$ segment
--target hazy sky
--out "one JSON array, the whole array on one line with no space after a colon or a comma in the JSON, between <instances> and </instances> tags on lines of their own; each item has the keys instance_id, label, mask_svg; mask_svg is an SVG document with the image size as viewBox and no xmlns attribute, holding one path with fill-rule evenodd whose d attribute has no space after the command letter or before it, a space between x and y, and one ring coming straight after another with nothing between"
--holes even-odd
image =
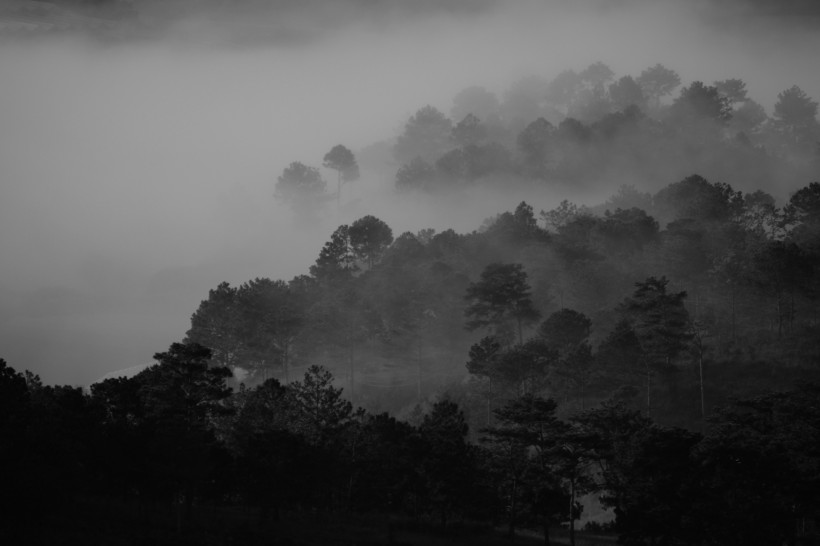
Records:
<instances>
[{"instance_id":1,"label":"hazy sky","mask_svg":"<svg viewBox=\"0 0 820 546\"><path fill-rule=\"evenodd\" d=\"M524 197L537 209L550 208L560 196L478 196L459 204L395 197L391 181L366 176L345 198L341 212L330 206L317 226L300 225L271 198L276 177L291 160L319 166L324 153L340 142L354 150L396 135L409 115L429 103L448 113L454 93L471 84L482 85L500 94L516 78L531 73L549 77L566 68L580 69L601 59L619 75L634 74L659 61L679 72L685 83L737 77L747 80L750 96L770 109L778 92L796 83L817 100L820 96L816 54L820 45L816 11L796 12L817 3L747 1L730 3L626 1L417 2L412 10L399 0L380 10L372 2L348 0L343 17L326 2L306 2L310 9L289 7L276 28L289 28L285 40L231 45L238 21L227 27L213 26L213 17L185 20L158 41L102 45L79 41L3 42L0 54L0 356L17 369L32 369L48 383L85 384L112 370L138 365L182 338L199 303L222 280L237 284L257 276L288 279L306 271L335 227L369 213L381 217L398 233L430 227L471 231L489 214L511 209ZM777 5L792 7L785 15Z\"/></svg>"}]
</instances>

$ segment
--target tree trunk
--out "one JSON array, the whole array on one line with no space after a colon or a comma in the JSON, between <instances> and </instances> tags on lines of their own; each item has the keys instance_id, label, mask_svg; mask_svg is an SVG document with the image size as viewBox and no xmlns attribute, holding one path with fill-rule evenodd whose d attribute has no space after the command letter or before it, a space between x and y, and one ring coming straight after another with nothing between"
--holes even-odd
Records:
<instances>
[{"instance_id":1,"label":"tree trunk","mask_svg":"<svg viewBox=\"0 0 820 546\"><path fill-rule=\"evenodd\" d=\"M508 531L508 537L513 541L515 537L515 529L516 509L517 481L514 477L512 484L512 488L510 506L510 515Z\"/></svg>"},{"instance_id":2,"label":"tree trunk","mask_svg":"<svg viewBox=\"0 0 820 546\"><path fill-rule=\"evenodd\" d=\"M337 210L339 209L340 205L340 199L341 177L341 170L337 170L337 193L336 197L337 203Z\"/></svg>"},{"instance_id":3,"label":"tree trunk","mask_svg":"<svg viewBox=\"0 0 820 546\"><path fill-rule=\"evenodd\" d=\"M550 546L550 536L549 532L550 528L550 520L546 515L543 522L544 540L544 546Z\"/></svg>"},{"instance_id":4,"label":"tree trunk","mask_svg":"<svg viewBox=\"0 0 820 546\"><path fill-rule=\"evenodd\" d=\"M731 323L732 341L734 343L736 343L736 294L734 285L733 283L731 291L731 317L732 325Z\"/></svg>"},{"instance_id":5,"label":"tree trunk","mask_svg":"<svg viewBox=\"0 0 820 546\"><path fill-rule=\"evenodd\" d=\"M699 370L700 390L701 422L702 430L705 423L705 400L704 389L703 366L703 347L701 342L699 346Z\"/></svg>"},{"instance_id":6,"label":"tree trunk","mask_svg":"<svg viewBox=\"0 0 820 546\"><path fill-rule=\"evenodd\" d=\"M575 479L570 480L570 484L571 492L570 496L569 517L569 538L570 546L575 546L576 542L575 541L574 514L575 492Z\"/></svg>"},{"instance_id":7,"label":"tree trunk","mask_svg":"<svg viewBox=\"0 0 820 546\"><path fill-rule=\"evenodd\" d=\"M488 378L489 382L487 394L487 427L491 426L492 407L492 379Z\"/></svg>"},{"instance_id":8,"label":"tree trunk","mask_svg":"<svg viewBox=\"0 0 820 546\"><path fill-rule=\"evenodd\" d=\"M288 385L289 383L289 342L286 341L283 348L283 354L282 356L284 376L285 376L285 384Z\"/></svg>"},{"instance_id":9,"label":"tree trunk","mask_svg":"<svg viewBox=\"0 0 820 546\"><path fill-rule=\"evenodd\" d=\"M421 385L422 379L422 374L421 365L422 359L421 352L421 340L420 337L418 341L417 352L417 402L420 406L422 399Z\"/></svg>"},{"instance_id":10,"label":"tree trunk","mask_svg":"<svg viewBox=\"0 0 820 546\"><path fill-rule=\"evenodd\" d=\"M353 350L351 349L348 354L350 371L350 396L351 404L355 407L355 370L353 354Z\"/></svg>"}]
</instances>

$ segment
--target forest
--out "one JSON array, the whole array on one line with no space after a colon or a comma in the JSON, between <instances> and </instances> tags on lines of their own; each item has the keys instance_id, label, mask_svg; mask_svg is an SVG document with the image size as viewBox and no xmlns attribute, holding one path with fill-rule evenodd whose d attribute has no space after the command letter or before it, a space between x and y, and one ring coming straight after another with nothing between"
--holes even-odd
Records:
<instances>
[{"instance_id":1,"label":"forest","mask_svg":"<svg viewBox=\"0 0 820 546\"><path fill-rule=\"evenodd\" d=\"M419 530L465 543L494 535L572 544L817 544L820 512L820 316L820 132L815 101L795 85L780 92L771 115L748 96L742 79L683 84L675 71L659 64L620 79L602 62L577 72L568 70L549 80L531 76L512 85L502 100L480 86L456 94L449 117L430 105L418 109L392 144L354 153L341 143L324 155L322 166L337 173L329 188L319 169L296 160L283 168L270 193L292 209L298 225L341 205L342 188L375 171L405 199L421 194L450 200L479 188L547 187L559 192L610 191L601 204L562 203L542 210L527 201L487 219L471 233L427 229L395 235L387 220L368 214L334 229L307 272L288 280L257 277L235 286L223 281L193 310L187 336L154 356L155 364L132 377L109 378L89 388L44 385L37 376L0 359L0 466L3 470L0 511L18 515L0 528L0 541L11 544L81 543L118 544L409 543ZM608 510L598 520L589 516L589 497Z\"/></svg>"}]
</instances>

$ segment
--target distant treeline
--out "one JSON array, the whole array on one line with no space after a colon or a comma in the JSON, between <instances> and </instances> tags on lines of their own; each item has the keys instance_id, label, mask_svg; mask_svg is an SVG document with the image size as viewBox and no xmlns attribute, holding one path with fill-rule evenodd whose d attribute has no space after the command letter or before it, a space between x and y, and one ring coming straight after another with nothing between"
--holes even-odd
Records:
<instances>
[{"instance_id":1,"label":"distant treeline","mask_svg":"<svg viewBox=\"0 0 820 546\"><path fill-rule=\"evenodd\" d=\"M708 84L697 80L684 87L677 72L658 63L635 76L618 77L606 64L597 61L580 72L567 70L550 79L533 75L514 82L500 97L481 86L467 87L454 96L449 116L428 104L408 119L400 135L360 152L363 167L392 183L399 192L465 192L477 186L502 190L514 184L533 184L573 195L597 193L622 183L656 191L666 182L696 172L705 177L749 192L759 189L774 193L778 201L788 198L787 193L820 176L820 125L817 120L818 103L795 84L779 93L771 113L749 96L745 80L733 77ZM290 190L282 198L303 214L322 206L324 189L319 171L297 162L285 169L279 183Z\"/></svg>"}]
</instances>

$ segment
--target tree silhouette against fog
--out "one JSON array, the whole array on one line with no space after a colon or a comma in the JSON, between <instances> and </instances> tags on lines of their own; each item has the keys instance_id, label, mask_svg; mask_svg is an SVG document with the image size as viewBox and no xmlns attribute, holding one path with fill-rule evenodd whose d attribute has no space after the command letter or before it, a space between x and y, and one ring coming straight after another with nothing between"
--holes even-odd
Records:
<instances>
[{"instance_id":1,"label":"tree silhouette against fog","mask_svg":"<svg viewBox=\"0 0 820 546\"><path fill-rule=\"evenodd\" d=\"M642 71L636 81L643 91L644 95L650 102L651 107L655 112L659 109L661 98L671 94L681 83L679 75L674 71L659 63Z\"/></svg>"},{"instance_id":2,"label":"tree silhouette against fog","mask_svg":"<svg viewBox=\"0 0 820 546\"><path fill-rule=\"evenodd\" d=\"M326 153L323 159L323 166L330 169L337 171L337 190L336 194L337 206L339 205L341 188L342 183L349 183L359 179L360 176L358 164L354 155L349 149L340 144L333 147L330 151Z\"/></svg>"},{"instance_id":3,"label":"tree silhouette against fog","mask_svg":"<svg viewBox=\"0 0 820 546\"><path fill-rule=\"evenodd\" d=\"M519 344L523 344L523 328L539 319L541 314L535 308L531 299L530 287L527 281L527 275L521 264L512 264L494 263L487 266L481 274L480 280L471 284L465 297L468 304L465 314L470 319L467 324L469 330L488 327L503 339L509 339L510 333L509 327L514 325Z\"/></svg>"},{"instance_id":4,"label":"tree silhouette against fog","mask_svg":"<svg viewBox=\"0 0 820 546\"><path fill-rule=\"evenodd\" d=\"M303 221L307 221L315 215L317 207L321 202L326 189L326 183L317 168L308 166L300 162L292 162L282 173L278 178L275 188L274 197L290 206L299 216Z\"/></svg>"},{"instance_id":5,"label":"tree silhouette against fog","mask_svg":"<svg viewBox=\"0 0 820 546\"><path fill-rule=\"evenodd\" d=\"M433 106L428 105L418 110L406 123L403 133L399 136L393 149L395 159L402 163L407 163L417 156L426 161L433 161L445 150L449 147L452 129L452 123L446 116Z\"/></svg>"}]
</instances>

